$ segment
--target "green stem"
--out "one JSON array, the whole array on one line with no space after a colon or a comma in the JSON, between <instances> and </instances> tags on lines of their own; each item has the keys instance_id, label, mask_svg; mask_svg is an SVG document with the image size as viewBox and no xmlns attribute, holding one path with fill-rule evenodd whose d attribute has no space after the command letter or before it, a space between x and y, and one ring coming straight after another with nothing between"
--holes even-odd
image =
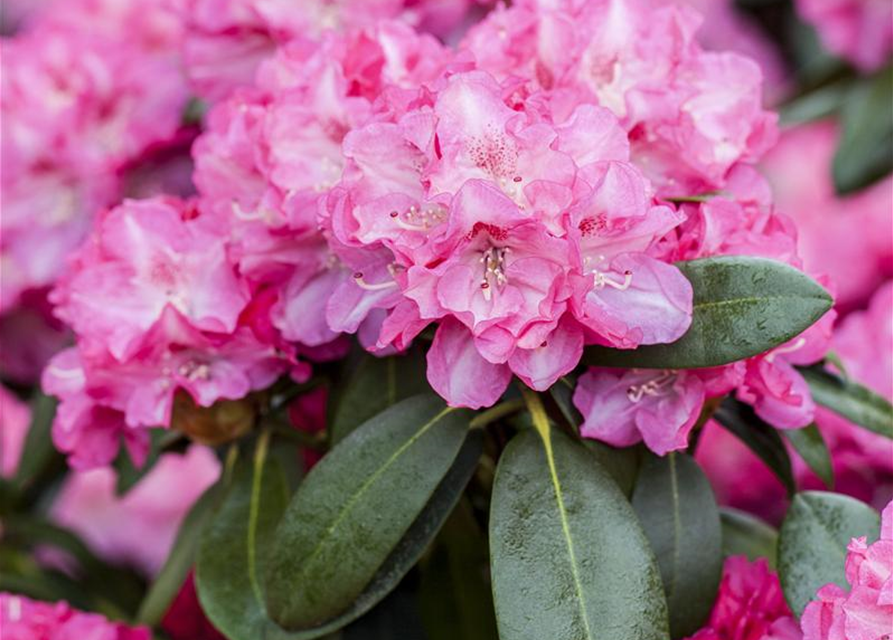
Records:
<instances>
[{"instance_id":1,"label":"green stem","mask_svg":"<svg viewBox=\"0 0 893 640\"><path fill-rule=\"evenodd\" d=\"M470 426L472 429L485 427L501 418L516 412L525 406L524 400L520 399L515 399L503 402L479 414L471 421Z\"/></svg>"}]
</instances>

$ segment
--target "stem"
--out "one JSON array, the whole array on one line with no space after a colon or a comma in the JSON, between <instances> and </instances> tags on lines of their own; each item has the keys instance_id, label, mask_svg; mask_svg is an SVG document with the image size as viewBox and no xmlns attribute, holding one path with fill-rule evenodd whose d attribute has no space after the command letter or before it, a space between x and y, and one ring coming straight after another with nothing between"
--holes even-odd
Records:
<instances>
[{"instance_id":1,"label":"stem","mask_svg":"<svg viewBox=\"0 0 893 640\"><path fill-rule=\"evenodd\" d=\"M526 405L523 399L515 399L503 402L479 414L471 420L470 425L472 429L485 427L491 423L496 421L521 409Z\"/></svg>"},{"instance_id":2,"label":"stem","mask_svg":"<svg viewBox=\"0 0 893 640\"><path fill-rule=\"evenodd\" d=\"M521 390L524 401L531 414L534 425L545 443L550 443L550 426L549 419L542 401L537 393L526 387L522 387Z\"/></svg>"}]
</instances>

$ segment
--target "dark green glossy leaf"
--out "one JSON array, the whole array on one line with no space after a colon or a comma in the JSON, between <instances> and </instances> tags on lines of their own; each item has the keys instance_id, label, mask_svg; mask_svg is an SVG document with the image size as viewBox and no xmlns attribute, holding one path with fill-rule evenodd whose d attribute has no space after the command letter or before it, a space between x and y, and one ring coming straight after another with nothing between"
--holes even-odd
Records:
<instances>
[{"instance_id":1,"label":"dark green glossy leaf","mask_svg":"<svg viewBox=\"0 0 893 640\"><path fill-rule=\"evenodd\" d=\"M833 161L833 174L836 191L843 195L855 192L868 186L887 175L893 170L893 64L871 76L856 82L848 94L841 112L842 136Z\"/></svg>"},{"instance_id":2,"label":"dark green glossy leaf","mask_svg":"<svg viewBox=\"0 0 893 640\"><path fill-rule=\"evenodd\" d=\"M459 503L444 526L431 552L421 566L421 582L419 598L422 617L430 640L498 640L489 573L489 557L487 540L474 518L470 505L467 500Z\"/></svg>"},{"instance_id":3,"label":"dark green glossy leaf","mask_svg":"<svg viewBox=\"0 0 893 640\"><path fill-rule=\"evenodd\" d=\"M834 472L829 451L822 435L817 426L813 423L802 429L791 429L779 431L793 447L807 465L822 481L828 489L833 489L834 483Z\"/></svg>"},{"instance_id":4,"label":"dark green glossy leaf","mask_svg":"<svg viewBox=\"0 0 893 640\"><path fill-rule=\"evenodd\" d=\"M840 377L820 367L801 368L800 371L808 383L815 401L856 424L893 440L893 405L886 399L854 381Z\"/></svg>"},{"instance_id":5,"label":"dark green glossy leaf","mask_svg":"<svg viewBox=\"0 0 893 640\"><path fill-rule=\"evenodd\" d=\"M878 538L880 527L880 518L876 511L859 501L842 495L823 492L804 492L796 495L781 527L779 542L779 575L786 599L796 615L801 615L807 603L814 598L817 590L828 583L834 583L843 588L847 588L844 570L847 546L853 537L866 536L872 541Z\"/></svg>"},{"instance_id":6,"label":"dark green glossy leaf","mask_svg":"<svg viewBox=\"0 0 893 640\"><path fill-rule=\"evenodd\" d=\"M348 609L329 621L316 627L297 633L294 637L303 640L309 640L337 630L368 612L392 591L409 571L419 560L432 541L457 502L473 474L482 450L482 434L474 430L466 439L453 465L421 513L363 591L353 602Z\"/></svg>"},{"instance_id":7,"label":"dark green glossy leaf","mask_svg":"<svg viewBox=\"0 0 893 640\"><path fill-rule=\"evenodd\" d=\"M367 587L417 519L454 463L467 434L471 412L447 408L437 396L426 394L404 400L364 424L333 449L309 474L292 499L274 538L274 561L267 576L267 606L272 617L285 627L294 630L316 628L349 609Z\"/></svg>"},{"instance_id":8,"label":"dark green glossy leaf","mask_svg":"<svg viewBox=\"0 0 893 640\"><path fill-rule=\"evenodd\" d=\"M722 573L722 539L719 513L711 486L696 462L689 455L672 453L662 458L652 455L646 456L639 473L632 499L632 505L656 555L661 573L668 604L671 636L677 638L688 636L699 629L710 613Z\"/></svg>"},{"instance_id":9,"label":"dark green glossy leaf","mask_svg":"<svg viewBox=\"0 0 893 640\"><path fill-rule=\"evenodd\" d=\"M419 350L414 349L405 355L380 358L367 354L362 355L351 373L332 395L331 409L330 438L333 444L338 443L363 423L400 401L428 390L424 357Z\"/></svg>"},{"instance_id":10,"label":"dark green glossy leaf","mask_svg":"<svg viewBox=\"0 0 893 640\"><path fill-rule=\"evenodd\" d=\"M633 350L622 350L603 347L588 347L584 354L584 363L598 366L679 369L718 366L760 354L788 341L816 322L832 305L832 298L821 286L800 271L782 263L760 258L728 256L676 263L691 283L694 291L692 326L682 338L671 344L643 346Z\"/></svg>"},{"instance_id":11,"label":"dark green glossy leaf","mask_svg":"<svg viewBox=\"0 0 893 640\"><path fill-rule=\"evenodd\" d=\"M804 94L789 102L782 107L780 111L781 124L787 126L804 123L826 118L837 113L844 104L850 91L852 82L852 78L842 78L836 81Z\"/></svg>"},{"instance_id":12,"label":"dark green glossy leaf","mask_svg":"<svg viewBox=\"0 0 893 640\"><path fill-rule=\"evenodd\" d=\"M767 560L771 568L775 569L777 562L777 553L778 531L760 519L748 513L724 506L720 511L723 541L723 553L725 557L743 555L752 561L762 557Z\"/></svg>"},{"instance_id":13,"label":"dark green glossy leaf","mask_svg":"<svg viewBox=\"0 0 893 640\"><path fill-rule=\"evenodd\" d=\"M287 639L296 637L277 627L266 615L262 590L262 576L272 535L288 503L288 487L286 479L277 461L268 456L268 436L260 436L253 460L236 464L232 486L218 511L203 533L196 565L196 585L202 608L211 622L231 640Z\"/></svg>"},{"instance_id":14,"label":"dark green glossy leaf","mask_svg":"<svg viewBox=\"0 0 893 640\"><path fill-rule=\"evenodd\" d=\"M220 481L205 492L193 506L181 525L171 551L164 565L153 582L144 598L137 615L138 622L152 626L158 625L184 583L190 570L194 565L199 543L205 528L213 516L225 491L224 482Z\"/></svg>"},{"instance_id":15,"label":"dark green glossy leaf","mask_svg":"<svg viewBox=\"0 0 893 640\"><path fill-rule=\"evenodd\" d=\"M593 640L604 637L613 640L647 640L668 638L667 613L659 569L631 506L605 470L586 449L560 433L546 429L544 441L535 429L522 432L510 442L499 461L491 505L490 540L494 600L501 640Z\"/></svg>"},{"instance_id":16,"label":"dark green glossy leaf","mask_svg":"<svg viewBox=\"0 0 893 640\"><path fill-rule=\"evenodd\" d=\"M737 437L760 458L779 479L791 496L796 490L790 456L778 431L758 417L752 408L731 398L727 398L715 413L713 418Z\"/></svg>"}]
</instances>

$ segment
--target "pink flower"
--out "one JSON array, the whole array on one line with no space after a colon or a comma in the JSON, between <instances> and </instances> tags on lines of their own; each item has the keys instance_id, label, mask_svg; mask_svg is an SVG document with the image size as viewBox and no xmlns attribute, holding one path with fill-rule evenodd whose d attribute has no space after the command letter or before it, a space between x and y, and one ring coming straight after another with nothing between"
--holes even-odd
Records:
<instances>
[{"instance_id":1,"label":"pink flower","mask_svg":"<svg viewBox=\"0 0 893 640\"><path fill-rule=\"evenodd\" d=\"M195 585L194 572L190 572L184 584L176 595L161 623L161 627L171 640L227 640L224 636L212 625L201 608Z\"/></svg>"},{"instance_id":2,"label":"pink flower","mask_svg":"<svg viewBox=\"0 0 893 640\"><path fill-rule=\"evenodd\" d=\"M832 157L839 138L839 126L829 120L797 126L783 131L778 144L763 160L762 166L774 189L779 210L792 217L797 225L799 246L807 271L827 273L838 290L838 306L844 311L864 306L878 286L893 275L893 220L890 215L893 203L893 178L888 178L853 195L839 197L835 194L831 176Z\"/></svg>"},{"instance_id":3,"label":"pink flower","mask_svg":"<svg viewBox=\"0 0 893 640\"><path fill-rule=\"evenodd\" d=\"M142 347L141 340L170 311L194 329L221 333L232 332L248 300L247 290L238 280L226 253L225 238L204 227L201 219L188 219L192 214L184 204L173 200L155 199L143 201L128 201L103 215L97 222L93 238L79 255L74 273L68 276L54 295L58 314L74 328L86 349L106 347L114 358L121 360L131 357Z\"/></svg>"},{"instance_id":4,"label":"pink flower","mask_svg":"<svg viewBox=\"0 0 893 640\"><path fill-rule=\"evenodd\" d=\"M796 621L785 601L777 575L769 569L766 560L761 558L751 564L743 555L726 558L718 596L706 626L688 639L691 640L799 640L803 638Z\"/></svg>"},{"instance_id":5,"label":"pink flower","mask_svg":"<svg viewBox=\"0 0 893 640\"><path fill-rule=\"evenodd\" d=\"M151 640L151 630L145 627L130 628L120 623L111 622L99 614L81 612L73 609L65 602L49 603L31 600L22 596L6 593L0 593L0 625L3 629L5 640L42 640L51 638L55 640L83 640L87 638L91 640Z\"/></svg>"},{"instance_id":6,"label":"pink flower","mask_svg":"<svg viewBox=\"0 0 893 640\"><path fill-rule=\"evenodd\" d=\"M797 0L796 5L803 17L817 28L823 42L830 51L844 57L864 71L871 71L880 67L888 60L893 50L893 9L887 0Z\"/></svg>"},{"instance_id":7,"label":"pink flower","mask_svg":"<svg viewBox=\"0 0 893 640\"><path fill-rule=\"evenodd\" d=\"M660 455L687 447L689 433L699 417L705 398L723 395L740 383L743 369L737 365L721 368L684 371L656 370L620 370L593 368L579 378L573 401L584 417L581 434L623 448L644 440L649 449Z\"/></svg>"},{"instance_id":8,"label":"pink flower","mask_svg":"<svg viewBox=\"0 0 893 640\"><path fill-rule=\"evenodd\" d=\"M116 473L110 467L72 473L64 483L51 509L51 519L75 532L97 553L111 562L130 564L149 576L156 574L166 560L182 519L202 493L218 479L221 465L210 449L193 444L184 454L167 453L162 455L155 465L139 483L121 498L115 495Z\"/></svg>"},{"instance_id":9,"label":"pink flower","mask_svg":"<svg viewBox=\"0 0 893 640\"><path fill-rule=\"evenodd\" d=\"M757 415L777 428L787 429L802 428L812 423L815 416L816 407L806 382L794 366L812 364L822 359L828 350L836 312L832 310L798 337L772 350L768 354L749 360L744 380L737 390L738 399L754 406Z\"/></svg>"},{"instance_id":10,"label":"pink flower","mask_svg":"<svg viewBox=\"0 0 893 640\"><path fill-rule=\"evenodd\" d=\"M850 587L848 591L834 584L824 585L817 593L817 599L807 605L801 621L805 640L881 640L889 635L893 629L893 501L883 511L880 539L869 545L865 537L853 538L848 547L845 572Z\"/></svg>"},{"instance_id":11,"label":"pink flower","mask_svg":"<svg viewBox=\"0 0 893 640\"><path fill-rule=\"evenodd\" d=\"M18 468L25 441L30 424L31 417L29 407L4 387L0 386L0 445L0 477L7 478L14 476Z\"/></svg>"}]
</instances>

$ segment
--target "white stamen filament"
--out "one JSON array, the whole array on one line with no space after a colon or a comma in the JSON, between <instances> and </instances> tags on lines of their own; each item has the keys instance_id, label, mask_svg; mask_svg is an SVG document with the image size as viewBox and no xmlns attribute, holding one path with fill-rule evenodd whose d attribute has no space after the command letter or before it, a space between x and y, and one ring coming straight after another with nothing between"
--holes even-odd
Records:
<instances>
[{"instance_id":1,"label":"white stamen filament","mask_svg":"<svg viewBox=\"0 0 893 640\"><path fill-rule=\"evenodd\" d=\"M801 337L791 345L779 347L766 356L765 360L771 363L777 355L781 355L795 352L801 348L806 344L806 338Z\"/></svg>"},{"instance_id":2,"label":"white stamen filament","mask_svg":"<svg viewBox=\"0 0 893 640\"><path fill-rule=\"evenodd\" d=\"M237 200L232 200L232 209L235 216L240 220L247 221L262 220L265 216L265 212L259 209L251 213L245 211Z\"/></svg>"},{"instance_id":3,"label":"white stamen filament","mask_svg":"<svg viewBox=\"0 0 893 640\"><path fill-rule=\"evenodd\" d=\"M603 289L606 285L620 291L625 291L631 286L632 280L632 272L627 270L623 273L624 278L623 282L619 282L610 278L609 276L602 272L596 270L592 271L594 286L597 289Z\"/></svg>"},{"instance_id":4,"label":"white stamen filament","mask_svg":"<svg viewBox=\"0 0 893 640\"><path fill-rule=\"evenodd\" d=\"M676 381L676 374L670 371L665 371L655 378L639 385L631 385L627 390L627 396L630 401L634 403L640 402L644 396L657 396L664 395L668 389Z\"/></svg>"},{"instance_id":5,"label":"white stamen filament","mask_svg":"<svg viewBox=\"0 0 893 640\"><path fill-rule=\"evenodd\" d=\"M505 273L506 265L506 257L510 250L509 248L498 248L492 247L482 253L480 261L484 266L484 272L480 286L485 300L489 302L492 298L492 294L491 279L495 281L495 285L501 290L507 283L507 277Z\"/></svg>"},{"instance_id":6,"label":"white stamen filament","mask_svg":"<svg viewBox=\"0 0 893 640\"><path fill-rule=\"evenodd\" d=\"M379 291L398 286L398 283L392 280L387 282L377 283L369 283L364 280L364 276L362 272L358 272L354 274L354 282L361 288L368 291Z\"/></svg>"},{"instance_id":7,"label":"white stamen filament","mask_svg":"<svg viewBox=\"0 0 893 640\"><path fill-rule=\"evenodd\" d=\"M18 622L21 618L21 601L19 597L15 596L11 596L8 600L9 609L8 610L8 614L10 622Z\"/></svg>"}]
</instances>

